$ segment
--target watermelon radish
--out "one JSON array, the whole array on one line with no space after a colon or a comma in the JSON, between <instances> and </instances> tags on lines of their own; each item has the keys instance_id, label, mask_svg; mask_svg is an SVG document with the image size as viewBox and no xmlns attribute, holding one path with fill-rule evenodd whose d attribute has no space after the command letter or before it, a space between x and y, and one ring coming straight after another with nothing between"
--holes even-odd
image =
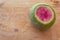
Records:
<instances>
[{"instance_id":1,"label":"watermelon radish","mask_svg":"<svg viewBox=\"0 0 60 40\"><path fill-rule=\"evenodd\" d=\"M34 4L36 5L32 6L30 13L31 20L37 25L38 25L40 29L44 30L50 28L54 23L56 19L55 11L54 10L49 4L43 3L37 3L39 4Z\"/></svg>"}]
</instances>

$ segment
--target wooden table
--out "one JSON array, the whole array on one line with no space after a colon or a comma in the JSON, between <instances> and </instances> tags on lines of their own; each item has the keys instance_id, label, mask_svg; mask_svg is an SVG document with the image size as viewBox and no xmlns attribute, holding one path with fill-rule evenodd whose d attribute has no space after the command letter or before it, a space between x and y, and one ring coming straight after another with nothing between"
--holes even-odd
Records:
<instances>
[{"instance_id":1,"label":"wooden table","mask_svg":"<svg viewBox=\"0 0 60 40\"><path fill-rule=\"evenodd\" d=\"M0 40L60 40L60 6L58 5L54 5L54 3L49 0L5 0L4 4L0 7ZM30 10L30 9L32 6L33 5L37 3L41 3L40 2L48 3L52 5L54 7L56 14L56 21L52 27L46 31L40 31L39 29L35 28L35 24L34 26L31 21L29 16Z\"/></svg>"}]
</instances>

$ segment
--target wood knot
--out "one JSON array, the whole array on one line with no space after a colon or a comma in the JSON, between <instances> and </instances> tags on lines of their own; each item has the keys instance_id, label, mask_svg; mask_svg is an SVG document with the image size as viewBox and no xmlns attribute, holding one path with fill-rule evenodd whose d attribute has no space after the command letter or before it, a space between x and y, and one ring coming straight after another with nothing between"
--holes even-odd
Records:
<instances>
[{"instance_id":1,"label":"wood knot","mask_svg":"<svg viewBox=\"0 0 60 40\"><path fill-rule=\"evenodd\" d=\"M18 29L14 29L15 33L16 32L20 31Z\"/></svg>"}]
</instances>

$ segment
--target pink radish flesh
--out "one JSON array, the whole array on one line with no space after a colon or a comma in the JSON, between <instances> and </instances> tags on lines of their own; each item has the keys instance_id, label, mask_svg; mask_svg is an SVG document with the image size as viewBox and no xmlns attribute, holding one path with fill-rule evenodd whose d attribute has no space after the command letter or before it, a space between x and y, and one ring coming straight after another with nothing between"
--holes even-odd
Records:
<instances>
[{"instance_id":1,"label":"pink radish flesh","mask_svg":"<svg viewBox=\"0 0 60 40\"><path fill-rule=\"evenodd\" d=\"M36 13L36 14L40 20L45 21L49 21L50 20L52 16L52 12L51 11L48 7L44 6L41 6L37 8Z\"/></svg>"}]
</instances>

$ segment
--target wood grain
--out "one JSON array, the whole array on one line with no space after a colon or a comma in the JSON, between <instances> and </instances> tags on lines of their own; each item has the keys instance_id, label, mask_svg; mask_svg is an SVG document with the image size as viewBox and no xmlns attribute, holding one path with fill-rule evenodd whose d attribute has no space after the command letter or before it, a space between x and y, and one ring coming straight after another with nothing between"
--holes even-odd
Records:
<instances>
[{"instance_id":1,"label":"wood grain","mask_svg":"<svg viewBox=\"0 0 60 40\"><path fill-rule=\"evenodd\" d=\"M0 40L60 40L60 6L53 5L55 4L49 0L5 0L5 2L0 9ZM56 21L52 27L46 31L41 31L34 26L36 25L33 25L31 21L29 16L30 12L30 9L34 4L39 3L42 2L51 4L51 6L53 6L55 10L56 14Z\"/></svg>"}]
</instances>

